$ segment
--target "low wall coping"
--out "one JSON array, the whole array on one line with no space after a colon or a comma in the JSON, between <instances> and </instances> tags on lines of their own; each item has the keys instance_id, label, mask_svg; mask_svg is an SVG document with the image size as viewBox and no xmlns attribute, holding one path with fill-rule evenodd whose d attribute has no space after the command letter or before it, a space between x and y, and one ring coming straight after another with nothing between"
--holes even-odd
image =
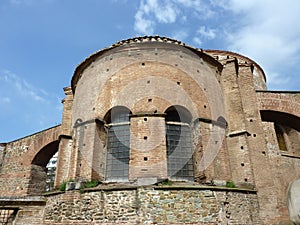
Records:
<instances>
[{"instance_id":1,"label":"low wall coping","mask_svg":"<svg viewBox=\"0 0 300 225\"><path fill-rule=\"evenodd\" d=\"M124 185L104 186L100 186L92 188L86 188L82 190L85 192L108 191L127 190L147 189L162 190L202 190L221 191L236 192L253 193L257 193L257 190L253 188L241 187L237 187L233 188L221 186L215 186L195 185L186 185L176 184L174 185L150 185L146 186L128 185Z\"/></svg>"},{"instance_id":2,"label":"low wall coping","mask_svg":"<svg viewBox=\"0 0 300 225\"><path fill-rule=\"evenodd\" d=\"M20 206L27 205L25 206L32 205L44 205L46 204L46 200L44 197L36 196L26 196L22 197L0 197L0 208L4 207L13 206Z\"/></svg>"}]
</instances>

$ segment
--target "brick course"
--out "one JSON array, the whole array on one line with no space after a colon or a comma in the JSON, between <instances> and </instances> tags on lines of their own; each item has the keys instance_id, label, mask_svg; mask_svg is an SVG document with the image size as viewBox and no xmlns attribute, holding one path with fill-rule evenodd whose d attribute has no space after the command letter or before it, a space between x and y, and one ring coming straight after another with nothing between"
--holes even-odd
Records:
<instances>
[{"instance_id":1,"label":"brick course","mask_svg":"<svg viewBox=\"0 0 300 225\"><path fill-rule=\"evenodd\" d=\"M64 182L71 180L81 182L95 180L107 183L106 171L107 143L110 111L113 107L122 106L130 109L130 139L129 182L136 185L140 179L150 178L159 182L168 178L166 131L166 110L172 106L181 106L191 114L191 121L188 125L191 131L195 185L206 185L225 186L227 181L231 181L239 188L246 188L249 192L241 192L230 189L223 191L206 189L193 190L177 187L176 190L135 188L129 190L120 185L118 190L105 191L101 190L81 194L75 191L47 197L48 201L45 207L25 209L32 212L36 209L43 220L43 224L91 224L114 224L116 221L121 224L229 224L288 224L289 218L286 197L289 184L300 177L300 92L266 91L266 76L258 64L245 56L225 51L195 49L172 39L157 37L144 37L125 40L90 56L77 67L73 76L70 87L64 88L65 95L62 125L38 133L0 146L0 192L2 197L39 195L43 192L44 172L45 163L54 152L59 152L55 184L56 188ZM287 151L280 151L274 126L278 123L285 127L284 134ZM182 210L188 211L187 216L183 215ZM17 221L22 221L24 217L19 217ZM122 209L120 202L124 203Z\"/></svg>"}]
</instances>

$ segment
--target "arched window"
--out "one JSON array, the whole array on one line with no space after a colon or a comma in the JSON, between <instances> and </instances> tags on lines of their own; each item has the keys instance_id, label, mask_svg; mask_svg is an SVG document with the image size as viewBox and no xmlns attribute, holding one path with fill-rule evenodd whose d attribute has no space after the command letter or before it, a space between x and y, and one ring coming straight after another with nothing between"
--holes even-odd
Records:
<instances>
[{"instance_id":1,"label":"arched window","mask_svg":"<svg viewBox=\"0 0 300 225\"><path fill-rule=\"evenodd\" d=\"M131 113L129 109L121 106L118 106L111 109L105 116L105 120L108 126L107 150L106 173L106 180L111 181L128 181L129 160L130 148L130 117Z\"/></svg>"},{"instance_id":2,"label":"arched window","mask_svg":"<svg viewBox=\"0 0 300 225\"><path fill-rule=\"evenodd\" d=\"M165 111L166 115L166 132L167 154L168 177L172 178L176 180L185 180L194 181L193 155L193 151L191 141L191 135L190 124L192 117L189 111L185 108L181 106L171 106Z\"/></svg>"}]
</instances>

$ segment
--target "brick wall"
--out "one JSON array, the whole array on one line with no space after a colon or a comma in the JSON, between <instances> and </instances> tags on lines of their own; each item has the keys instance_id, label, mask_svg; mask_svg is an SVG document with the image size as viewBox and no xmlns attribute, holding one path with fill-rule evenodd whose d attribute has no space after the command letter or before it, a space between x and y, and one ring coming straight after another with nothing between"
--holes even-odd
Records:
<instances>
[{"instance_id":1,"label":"brick wall","mask_svg":"<svg viewBox=\"0 0 300 225\"><path fill-rule=\"evenodd\" d=\"M2 160L2 166L0 176L0 190L1 196L19 196L26 195L32 190L34 183L39 186L39 182L31 182L32 179L36 179L39 175L37 171L40 171L36 165L35 168L32 164L34 159L43 148L47 151L44 147L58 140L60 133L60 126L56 126L47 130L29 136L6 144L5 148L1 151L6 153ZM52 156L48 156L48 162L51 157ZM55 149L51 149L55 153ZM43 192L45 190L39 190ZM34 173L35 170L37 173Z\"/></svg>"},{"instance_id":2,"label":"brick wall","mask_svg":"<svg viewBox=\"0 0 300 225\"><path fill-rule=\"evenodd\" d=\"M257 194L250 192L193 189L180 187L176 189L156 188L148 189L138 188L103 190L81 194L74 192L48 197L50 201L46 208L46 224L61 224L74 222L84 224L94 221L109 224L119 223L130 224L142 221L146 223L186 223L188 219L191 224L215 223L249 224L278 224L288 223L288 214L286 204L286 196L288 185L294 180L300 177L300 152L299 148L300 112L300 92L278 92L266 91L265 74L258 64L246 57L230 52L209 50L205 51L197 50L169 40L161 41L138 40L132 39L127 42L94 54L78 66L72 79L72 86L65 88L64 108L62 125L21 139L7 144L0 147L0 190L2 196L20 196L38 193L43 175L41 165L35 161L44 161L48 158L41 153L54 142L59 145L58 165L55 186L69 180L90 180L95 179L106 182L107 133L109 126L107 116L111 108L118 106L125 106L131 111L130 122L130 142L129 181L134 182L140 178L155 178L159 180L167 178L166 137L166 110L172 106L183 106L191 115L191 130L195 181L207 184L224 184L228 181L233 181L238 187L257 188ZM289 120L285 135L289 138L287 145L291 151L284 152L279 149L274 128L274 121L265 119L265 114L271 111L289 115ZM185 217L181 210L191 212ZM125 208L119 207L119 201L125 204ZM101 211L95 211L97 206Z\"/></svg>"}]
</instances>

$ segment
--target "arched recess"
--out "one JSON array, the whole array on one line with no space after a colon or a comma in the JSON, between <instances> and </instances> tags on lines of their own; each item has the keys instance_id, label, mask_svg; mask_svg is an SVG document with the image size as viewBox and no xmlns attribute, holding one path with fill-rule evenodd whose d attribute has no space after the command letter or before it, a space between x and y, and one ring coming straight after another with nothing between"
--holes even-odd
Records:
<instances>
[{"instance_id":1,"label":"arched recess","mask_svg":"<svg viewBox=\"0 0 300 225\"><path fill-rule=\"evenodd\" d=\"M108 128L107 139L107 146L106 169L106 177L105 175L107 181L128 181L129 171L130 144L130 119L131 111L127 107L121 106L115 106L107 112L104 118L105 123Z\"/></svg>"},{"instance_id":2,"label":"arched recess","mask_svg":"<svg viewBox=\"0 0 300 225\"><path fill-rule=\"evenodd\" d=\"M167 153L167 157L168 177L172 179L179 180L183 180L194 181L193 153L193 150L191 138L191 129L190 124L192 120L192 116L190 112L183 106L176 105L170 107L165 111L166 117L166 135Z\"/></svg>"},{"instance_id":3,"label":"arched recess","mask_svg":"<svg viewBox=\"0 0 300 225\"><path fill-rule=\"evenodd\" d=\"M278 144L278 148L282 151L286 151L292 154L300 156L300 118L297 116L287 113L278 111L266 110L261 110L260 112L262 120L262 121L273 122L274 124L274 131L275 131Z\"/></svg>"},{"instance_id":4,"label":"arched recess","mask_svg":"<svg viewBox=\"0 0 300 225\"><path fill-rule=\"evenodd\" d=\"M278 111L268 110L261 110L260 112L262 120L263 121L265 121L277 123L290 127L300 132L300 118L297 116L287 113Z\"/></svg>"},{"instance_id":5,"label":"arched recess","mask_svg":"<svg viewBox=\"0 0 300 225\"><path fill-rule=\"evenodd\" d=\"M58 140L51 142L45 146L40 150L38 152L33 159L31 163L31 170L29 183L28 190L28 194L31 195L36 195L45 192L46 187L47 175L47 169L46 167L50 159L58 152L59 142Z\"/></svg>"}]
</instances>

